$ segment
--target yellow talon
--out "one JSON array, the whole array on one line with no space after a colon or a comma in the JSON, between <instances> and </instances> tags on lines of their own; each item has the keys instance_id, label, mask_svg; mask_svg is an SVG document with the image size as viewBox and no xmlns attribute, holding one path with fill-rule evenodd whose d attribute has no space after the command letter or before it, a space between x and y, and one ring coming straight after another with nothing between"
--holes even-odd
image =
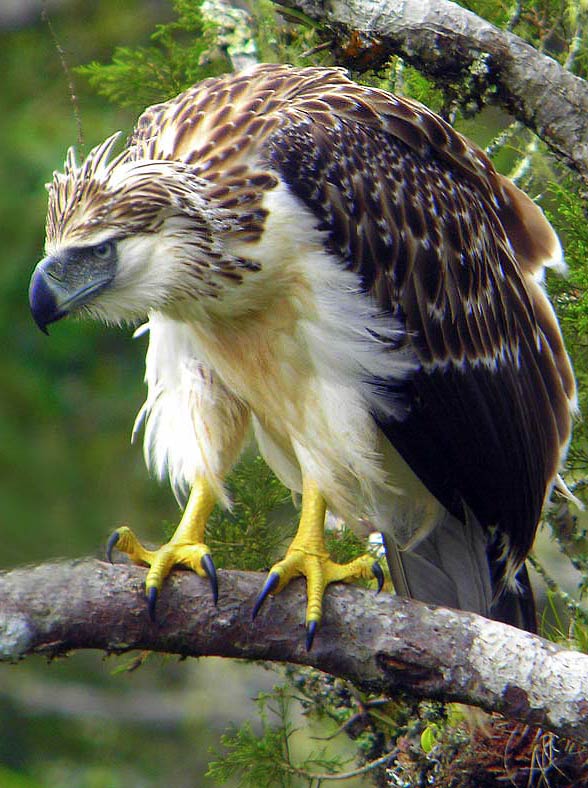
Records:
<instances>
[{"instance_id":1,"label":"yellow talon","mask_svg":"<svg viewBox=\"0 0 588 788\"><path fill-rule=\"evenodd\" d=\"M320 623L322 615L322 601L325 589L330 584L336 582L352 582L362 579L370 579L374 577L374 557L368 554L361 556L346 564L339 564L332 561L327 552L319 554L308 552L304 547L300 547L296 544L297 536L288 550L284 559L272 567L270 574L275 573L279 574L279 583L272 593L278 593L293 579L301 575L305 576L307 580L307 600L306 623L313 621Z\"/></svg>"},{"instance_id":2,"label":"yellow talon","mask_svg":"<svg viewBox=\"0 0 588 788\"><path fill-rule=\"evenodd\" d=\"M302 511L298 530L283 560L273 566L263 588L256 601L253 612L254 619L268 595L278 593L294 578L303 575L307 580L307 604L306 615L307 637L307 648L310 649L316 629L322 618L322 601L325 589L332 582L352 582L359 579L377 578L379 590L383 579L381 570L371 555L364 555L346 564L338 564L332 561L326 548L324 537L324 522L326 511L326 503L314 482L305 480L303 486Z\"/></svg>"},{"instance_id":3,"label":"yellow talon","mask_svg":"<svg viewBox=\"0 0 588 788\"><path fill-rule=\"evenodd\" d=\"M109 560L114 547L127 554L133 562L150 567L145 582L146 590L149 601L149 610L153 617L158 594L162 587L165 579L175 565L182 565L209 579L215 605L218 597L218 585L216 573L209 549L203 541L206 522L215 504L214 495L206 479L200 477L194 485L189 500L177 529L169 542L154 550L148 550L140 542L131 529L125 526L116 530L109 539L107 547L107 556Z\"/></svg>"}]
</instances>

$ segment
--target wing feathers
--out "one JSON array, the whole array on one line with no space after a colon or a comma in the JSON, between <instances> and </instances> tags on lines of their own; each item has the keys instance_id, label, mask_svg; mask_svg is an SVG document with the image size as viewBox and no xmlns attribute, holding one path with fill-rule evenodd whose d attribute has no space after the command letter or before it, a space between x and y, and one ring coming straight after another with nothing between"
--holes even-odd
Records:
<instances>
[{"instance_id":1,"label":"wing feathers","mask_svg":"<svg viewBox=\"0 0 588 788\"><path fill-rule=\"evenodd\" d=\"M532 200L505 177L499 176L500 187L505 200L499 214L522 271L541 276L543 267L552 267L564 274L565 270L562 250L558 237L540 209Z\"/></svg>"}]
</instances>

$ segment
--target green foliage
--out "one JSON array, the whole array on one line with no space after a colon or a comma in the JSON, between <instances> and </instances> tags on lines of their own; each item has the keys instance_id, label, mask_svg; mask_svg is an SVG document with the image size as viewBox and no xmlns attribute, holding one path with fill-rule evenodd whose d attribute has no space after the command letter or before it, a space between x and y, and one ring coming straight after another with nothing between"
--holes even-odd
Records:
<instances>
[{"instance_id":1,"label":"green foliage","mask_svg":"<svg viewBox=\"0 0 588 788\"><path fill-rule=\"evenodd\" d=\"M332 61L329 51L325 49L313 50L321 44L321 26L299 11L279 7L271 0L257 0L250 7L253 20L253 26L258 58L260 62L287 63L294 65L326 64ZM313 52L311 61L308 57Z\"/></svg>"},{"instance_id":2,"label":"green foliage","mask_svg":"<svg viewBox=\"0 0 588 788\"><path fill-rule=\"evenodd\" d=\"M216 563L222 567L249 570L259 570L270 567L275 560L284 544L289 542L295 532L296 520L289 491L278 481L261 457L248 453L231 475L228 482L228 491L233 504L231 511L215 510L207 525L207 542L213 552Z\"/></svg>"},{"instance_id":3,"label":"green foliage","mask_svg":"<svg viewBox=\"0 0 588 788\"><path fill-rule=\"evenodd\" d=\"M550 276L548 283L574 366L578 385L579 412L588 413L588 224L585 197L579 190L577 181L570 177L551 185L554 207L548 211L549 217L560 234L565 249L568 272L566 278ZM581 419L576 421L573 442L570 450L568 463L573 469L577 478L585 476L588 470L588 425Z\"/></svg>"},{"instance_id":4,"label":"green foliage","mask_svg":"<svg viewBox=\"0 0 588 788\"><path fill-rule=\"evenodd\" d=\"M199 4L191 0L172 0L178 19L158 26L151 36L152 45L144 47L116 47L110 64L103 64L96 61L78 68L77 72L87 77L98 93L118 105L139 111L152 104L166 100L206 77L217 75L229 69L229 64L216 45L216 29L203 20Z\"/></svg>"},{"instance_id":5,"label":"green foliage","mask_svg":"<svg viewBox=\"0 0 588 788\"><path fill-rule=\"evenodd\" d=\"M76 72L86 77L97 92L118 106L131 108L135 113L152 104L164 101L201 80L230 70L230 64L218 41L218 33L214 25L203 17L199 3L189 0L171 0L178 18L158 26L150 38L152 45L139 47L116 47L110 63L94 61L76 68ZM264 62L285 62L302 65L309 64L306 55L318 42L317 25L300 13L291 12L288 16L296 22L292 25L280 15L271 0L258 0L250 8L259 59ZM325 52L321 62L326 62L330 56Z\"/></svg>"},{"instance_id":6,"label":"green foliage","mask_svg":"<svg viewBox=\"0 0 588 788\"><path fill-rule=\"evenodd\" d=\"M588 654L588 624L583 620L579 618L574 619L569 638L572 648L585 654Z\"/></svg>"},{"instance_id":7,"label":"green foliage","mask_svg":"<svg viewBox=\"0 0 588 788\"><path fill-rule=\"evenodd\" d=\"M320 769L322 773L334 774L344 766L341 757L327 757L325 747L307 752L301 760L295 762L292 751L294 736L298 732L291 719L292 691L288 686L277 686L271 693L258 695L257 700L261 730L258 734L248 722L240 728L233 728L221 737L221 744L225 749L224 753L215 752L216 758L210 762L207 777L215 779L219 785L231 778L238 780L239 786L254 788L287 788L302 784L312 785L316 777L314 772ZM270 713L274 721L269 721Z\"/></svg>"},{"instance_id":8,"label":"green foliage","mask_svg":"<svg viewBox=\"0 0 588 788\"><path fill-rule=\"evenodd\" d=\"M231 777L238 778L242 786L291 786L291 776L285 769L284 745L290 734L283 720L274 727L262 723L262 734L258 736L253 731L251 724L247 722L239 729L235 728L221 737L221 744L227 749L221 760L214 760L210 762L207 776L216 780L221 784Z\"/></svg>"},{"instance_id":9,"label":"green foliage","mask_svg":"<svg viewBox=\"0 0 588 788\"><path fill-rule=\"evenodd\" d=\"M462 0L461 5L501 28L508 28L537 48L564 63L576 74L585 78L588 73L588 38L586 34L588 27L588 5L585 0L518 0L518 2L499 3L494 0Z\"/></svg>"},{"instance_id":10,"label":"green foliage","mask_svg":"<svg viewBox=\"0 0 588 788\"><path fill-rule=\"evenodd\" d=\"M421 102L437 112L441 111L445 101L442 91L435 87L433 82L415 68L406 64L398 57L391 58L391 63L386 80L387 84L381 84L383 88L409 96Z\"/></svg>"},{"instance_id":11,"label":"green foliage","mask_svg":"<svg viewBox=\"0 0 588 788\"><path fill-rule=\"evenodd\" d=\"M567 332L569 341L575 345L579 344L586 345L588 334L588 252L588 221L585 196L578 192L578 181L571 177L551 185L551 194L557 209L548 211L551 220L562 238L568 264L568 274L565 279L557 278L550 282L550 290L556 300L560 321Z\"/></svg>"},{"instance_id":12,"label":"green foliage","mask_svg":"<svg viewBox=\"0 0 588 788\"><path fill-rule=\"evenodd\" d=\"M326 535L326 545L333 560L338 563L346 563L351 561L365 552L366 548L366 540L360 537L349 528L343 524L335 529L328 529Z\"/></svg>"},{"instance_id":13,"label":"green foliage","mask_svg":"<svg viewBox=\"0 0 588 788\"><path fill-rule=\"evenodd\" d=\"M498 3L493 0L463 0L458 4L460 5L485 19L498 27L503 28L508 25L513 15L517 3Z\"/></svg>"}]
</instances>

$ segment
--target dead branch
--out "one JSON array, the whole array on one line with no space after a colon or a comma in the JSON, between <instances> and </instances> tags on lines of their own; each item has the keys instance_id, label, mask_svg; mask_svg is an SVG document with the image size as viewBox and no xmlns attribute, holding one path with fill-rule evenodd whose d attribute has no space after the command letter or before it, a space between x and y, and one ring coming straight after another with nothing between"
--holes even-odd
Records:
<instances>
[{"instance_id":1,"label":"dead branch","mask_svg":"<svg viewBox=\"0 0 588 788\"><path fill-rule=\"evenodd\" d=\"M377 67L393 54L397 54L436 81L441 87L461 93L461 103L495 101L536 133L551 149L588 182L588 85L551 58L539 52L514 34L499 29L467 10L448 0L404 0L400 2L385 2L379 0L276 0L279 5L300 10L332 32L338 45L337 60L361 67Z\"/></svg>"},{"instance_id":2,"label":"dead branch","mask_svg":"<svg viewBox=\"0 0 588 788\"><path fill-rule=\"evenodd\" d=\"M534 636L475 615L438 608L353 587L341 586L327 590L323 621L312 651L307 654L304 644L305 588L300 581L269 601L253 624L250 611L263 580L260 574L221 570L219 607L213 606L206 582L189 572L175 571L162 592L156 624L149 620L143 592L145 569L88 559L43 564L0 574L0 660L11 663L36 653L52 656L79 649L99 649L109 653L145 649L193 657L214 656L299 663L348 679L365 690L390 694L406 692L414 696L467 703L533 725L539 725L567 737L588 743L588 657L559 647Z\"/></svg>"}]
</instances>

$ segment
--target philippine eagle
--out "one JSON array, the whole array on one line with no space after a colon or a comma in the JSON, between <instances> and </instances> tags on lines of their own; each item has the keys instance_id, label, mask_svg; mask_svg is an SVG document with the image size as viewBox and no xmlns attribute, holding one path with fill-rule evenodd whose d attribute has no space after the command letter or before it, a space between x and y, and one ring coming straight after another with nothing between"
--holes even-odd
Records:
<instances>
[{"instance_id":1,"label":"philippine eagle","mask_svg":"<svg viewBox=\"0 0 588 788\"><path fill-rule=\"evenodd\" d=\"M367 554L343 567L332 562L324 545L324 520L327 507L353 526L366 519L383 534L396 591L424 601L469 610L534 629L534 604L524 565L544 505L554 486L567 493L558 472L568 445L576 398L574 377L555 315L543 288L544 268L564 269L560 242L539 208L495 169L486 156L433 112L413 100L351 82L342 70L262 65L240 73L205 80L170 101L146 109L122 153L113 155L117 134L92 150L81 165L70 148L62 173L55 173L49 191L45 258L36 266L29 289L32 314L41 329L75 311L112 323L148 321L149 343L146 360L147 399L139 414L148 468L169 480L185 511L172 540L155 551L145 549L129 528L118 528L109 543L147 566L146 590L152 612L165 577L176 563L209 577L216 597L216 573L204 536L207 519L216 502L228 503L223 485L251 427L265 461L289 488L302 494L300 527L283 560L272 568L254 609L298 574L307 577L307 643L309 648L321 615L322 593L329 582L381 575L380 567Z\"/></svg>"}]
</instances>

